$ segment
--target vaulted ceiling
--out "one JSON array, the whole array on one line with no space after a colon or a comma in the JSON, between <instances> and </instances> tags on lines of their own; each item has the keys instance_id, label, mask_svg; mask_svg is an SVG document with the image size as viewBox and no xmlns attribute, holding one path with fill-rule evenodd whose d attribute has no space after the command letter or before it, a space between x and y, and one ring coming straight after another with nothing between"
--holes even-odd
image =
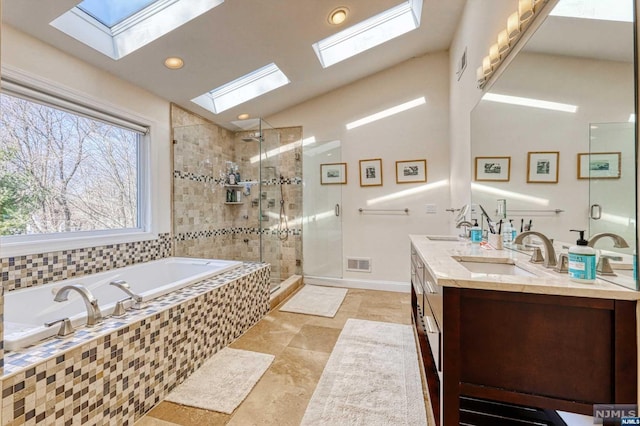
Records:
<instances>
[{"instance_id":1,"label":"vaulted ceiling","mask_svg":"<svg viewBox=\"0 0 640 426\"><path fill-rule=\"evenodd\" d=\"M2 0L3 22L68 53L188 109L196 112L227 128L236 129L232 123L240 113L247 113L254 117L265 117L414 57L430 52L448 50L466 0L424 0L420 28L323 70L312 48L312 44L338 31L399 4L403 0L229 0L134 52L116 61L100 53L49 25L51 21L77 5L80 0ZM193 103L191 99L263 66L275 62L292 83L219 114L213 114ZM339 26L328 24L327 16L337 6L346 6L349 10L347 21ZM180 56L186 63L181 70L169 70L162 64L168 56Z\"/></svg>"}]
</instances>

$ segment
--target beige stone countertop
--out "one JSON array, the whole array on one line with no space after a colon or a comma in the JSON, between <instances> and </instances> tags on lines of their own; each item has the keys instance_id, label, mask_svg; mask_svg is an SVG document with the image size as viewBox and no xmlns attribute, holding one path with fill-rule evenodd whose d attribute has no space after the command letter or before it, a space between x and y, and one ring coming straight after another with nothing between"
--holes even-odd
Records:
<instances>
[{"instance_id":1,"label":"beige stone countertop","mask_svg":"<svg viewBox=\"0 0 640 426\"><path fill-rule=\"evenodd\" d=\"M473 244L468 241L443 241L429 240L426 235L410 235L410 240L429 271L439 286L553 295L614 299L621 300L640 300L640 292L617 285L599 278L593 283L579 283L570 280L567 273L562 274L545 267L541 264L534 264L529 261L530 256L510 249L497 250L488 245ZM472 272L462 265L460 261L487 263L510 263L536 276L527 276ZM627 280L632 284L632 278L620 277L621 280Z\"/></svg>"}]
</instances>

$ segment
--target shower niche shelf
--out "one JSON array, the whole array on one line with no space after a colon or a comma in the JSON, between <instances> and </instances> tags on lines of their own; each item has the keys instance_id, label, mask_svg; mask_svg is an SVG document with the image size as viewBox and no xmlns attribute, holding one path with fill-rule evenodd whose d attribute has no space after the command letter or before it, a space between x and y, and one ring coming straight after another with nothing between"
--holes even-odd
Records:
<instances>
[{"instance_id":1,"label":"shower niche shelf","mask_svg":"<svg viewBox=\"0 0 640 426\"><path fill-rule=\"evenodd\" d=\"M240 205L245 203L243 202L226 202L223 204L228 205Z\"/></svg>"}]
</instances>

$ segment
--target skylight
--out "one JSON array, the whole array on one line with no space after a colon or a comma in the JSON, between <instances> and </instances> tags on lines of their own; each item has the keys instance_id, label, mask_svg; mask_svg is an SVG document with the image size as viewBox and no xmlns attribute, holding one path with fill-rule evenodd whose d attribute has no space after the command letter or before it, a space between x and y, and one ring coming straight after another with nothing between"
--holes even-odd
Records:
<instances>
[{"instance_id":1,"label":"skylight","mask_svg":"<svg viewBox=\"0 0 640 426\"><path fill-rule=\"evenodd\" d=\"M85 0L51 22L50 25L96 50L116 60L129 54L221 4L225 0Z\"/></svg>"},{"instance_id":2,"label":"skylight","mask_svg":"<svg viewBox=\"0 0 640 426\"><path fill-rule=\"evenodd\" d=\"M633 6L633 0L610 0L606 1L598 0L560 0L549 15L555 16L588 19L629 22L633 22L634 13Z\"/></svg>"},{"instance_id":3,"label":"skylight","mask_svg":"<svg viewBox=\"0 0 640 426\"><path fill-rule=\"evenodd\" d=\"M81 10L90 15L104 25L110 28L144 9L157 0L85 0L76 6Z\"/></svg>"},{"instance_id":4,"label":"skylight","mask_svg":"<svg viewBox=\"0 0 640 426\"><path fill-rule=\"evenodd\" d=\"M277 67L275 63L272 63L223 85L191 100L191 101L216 114L224 111L276 89L289 83L290 81L284 73Z\"/></svg>"},{"instance_id":5,"label":"skylight","mask_svg":"<svg viewBox=\"0 0 640 426\"><path fill-rule=\"evenodd\" d=\"M401 4L372 17L358 23L335 34L313 44L314 49L324 69L325 68L400 36L419 27L421 18L422 0L407 0Z\"/></svg>"}]
</instances>

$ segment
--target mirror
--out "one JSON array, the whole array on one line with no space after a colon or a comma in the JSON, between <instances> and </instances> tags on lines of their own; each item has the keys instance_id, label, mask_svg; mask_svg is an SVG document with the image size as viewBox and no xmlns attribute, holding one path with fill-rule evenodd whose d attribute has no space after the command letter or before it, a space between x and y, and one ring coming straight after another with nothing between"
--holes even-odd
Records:
<instances>
[{"instance_id":1,"label":"mirror","mask_svg":"<svg viewBox=\"0 0 640 426\"><path fill-rule=\"evenodd\" d=\"M594 248L615 251L622 270L609 280L637 290L629 268L636 245L635 95L633 0L606 2L608 10L598 10L597 2L586 0L560 0L483 96L471 114L472 204L482 205L495 221L504 218L502 200L506 200L506 217L512 220L518 232L527 225L568 246L574 244L578 235L570 229L584 229L589 237L601 232L612 232L624 237L630 248L614 248L612 239L600 239ZM480 219L479 209L472 209L472 217Z\"/></svg>"}]
</instances>

